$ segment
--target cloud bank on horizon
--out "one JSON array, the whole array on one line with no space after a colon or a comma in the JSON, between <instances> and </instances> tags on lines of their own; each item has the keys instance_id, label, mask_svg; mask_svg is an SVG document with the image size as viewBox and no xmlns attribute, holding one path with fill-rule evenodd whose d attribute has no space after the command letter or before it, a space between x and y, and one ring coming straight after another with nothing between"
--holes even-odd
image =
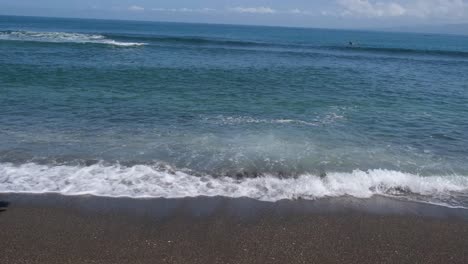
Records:
<instances>
[{"instance_id":1,"label":"cloud bank on horizon","mask_svg":"<svg viewBox=\"0 0 468 264\"><path fill-rule=\"evenodd\" d=\"M272 0L202 0L198 1L180 0L162 0L158 1L144 0L73 0L69 1L51 0L36 1L32 0L2 0L0 4L0 14L29 15L64 16L72 16L102 18L111 18L192 22L227 23L305 26L353 27L389 25L433 24L452 23L468 23L468 0L323 0L292 0L288 1Z\"/></svg>"},{"instance_id":2,"label":"cloud bank on horizon","mask_svg":"<svg viewBox=\"0 0 468 264\"><path fill-rule=\"evenodd\" d=\"M406 16L420 18L444 18L451 19L455 18L466 19L468 8L468 2L463 0L427 0L393 1L385 1L353 0L337 0L338 3L343 9L337 14L342 16L373 17L391 17Z\"/></svg>"}]
</instances>

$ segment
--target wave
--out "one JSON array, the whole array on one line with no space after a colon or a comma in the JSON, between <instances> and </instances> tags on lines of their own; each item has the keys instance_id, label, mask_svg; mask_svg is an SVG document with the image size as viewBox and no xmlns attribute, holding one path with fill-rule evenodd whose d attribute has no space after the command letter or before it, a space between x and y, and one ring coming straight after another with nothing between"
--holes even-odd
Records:
<instances>
[{"instance_id":1,"label":"wave","mask_svg":"<svg viewBox=\"0 0 468 264\"><path fill-rule=\"evenodd\" d=\"M239 46L276 46L282 44L248 40L243 40L224 38L209 37L197 36L180 36L158 35L134 35L106 34L107 36L132 41L138 40L139 41L143 41L161 43L176 44L178 43L192 45L206 45Z\"/></svg>"},{"instance_id":2,"label":"wave","mask_svg":"<svg viewBox=\"0 0 468 264\"><path fill-rule=\"evenodd\" d=\"M399 54L403 55L407 54L420 55L448 56L461 57L468 57L468 51L446 50L418 49L390 47L355 46L349 46L345 44L336 46L332 45L321 45L310 43L276 43L246 40L224 39L190 36L189 37L163 36L133 37L125 36L131 39L135 39L166 43L179 43L191 45L207 45L241 47L254 47L275 48L298 49L302 52L333 50L342 51L357 51L373 53L381 53L398 55Z\"/></svg>"},{"instance_id":3,"label":"wave","mask_svg":"<svg viewBox=\"0 0 468 264\"><path fill-rule=\"evenodd\" d=\"M64 43L88 43L109 45L125 47L140 46L146 45L146 43L138 42L122 42L107 38L105 36L96 34L71 33L63 32L44 32L22 31L0 31L0 40L23 41L41 42Z\"/></svg>"},{"instance_id":4,"label":"wave","mask_svg":"<svg viewBox=\"0 0 468 264\"><path fill-rule=\"evenodd\" d=\"M125 166L118 164L108 165L101 163L90 165L43 165L35 163L28 163L17 165L10 163L0 163L0 193L58 193L66 195L80 195L87 194L99 196L144 198L142 197L174 198L203 196L246 197L271 202L287 199L316 199L324 197L354 196L360 198L368 198L374 195L382 195L404 199L453 207L468 208L467 196L468 192L468 176L422 176L396 171L383 170L355 171L348 173L337 172L324 175L303 174L297 177L283 178L267 175L251 178L216 177L208 175L197 175L187 170L177 170L167 166L157 165L141 165Z\"/></svg>"},{"instance_id":5,"label":"wave","mask_svg":"<svg viewBox=\"0 0 468 264\"><path fill-rule=\"evenodd\" d=\"M227 116L228 117L223 116L219 116L215 118L207 118L204 120L209 121L213 120L217 124L229 125L250 124L293 124L313 126L317 126L321 123L317 122L310 122L301 120L289 119L259 119L251 117L245 116L239 116L235 117Z\"/></svg>"},{"instance_id":6,"label":"wave","mask_svg":"<svg viewBox=\"0 0 468 264\"><path fill-rule=\"evenodd\" d=\"M409 54L416 55L428 55L438 56L461 57L468 57L468 51L444 50L419 49L398 48L384 47L377 47L355 46L337 46L328 48L343 51L356 51L374 53L380 53L400 55L405 55Z\"/></svg>"},{"instance_id":7,"label":"wave","mask_svg":"<svg viewBox=\"0 0 468 264\"><path fill-rule=\"evenodd\" d=\"M152 35L133 35L107 34L103 35L65 32L51 32L17 31L7 30L5 31L0 31L0 40L27 41L57 43L86 43L110 45L125 47L140 46L148 45L148 43L163 44L171 45L176 44L194 45L223 46L245 48L277 48L284 49L288 51L297 50L302 53L307 52L339 51L346 52L362 52L392 55L428 55L439 56L462 57L468 57L468 51L417 49L383 47L361 46L357 45L353 46L341 45L318 45L311 43L286 43L278 42L278 43L249 40L243 40L205 37L199 36L174 36Z\"/></svg>"},{"instance_id":8,"label":"wave","mask_svg":"<svg viewBox=\"0 0 468 264\"><path fill-rule=\"evenodd\" d=\"M303 52L331 50L344 51L356 51L391 54L400 54L431 55L464 57L468 56L468 51L445 50L417 49L389 47L354 46L349 46L345 44L336 46L330 45L321 45L310 43L279 42L275 43L249 40L224 39L220 38L213 38L197 36L117 36L120 38L132 40L138 39L140 41L147 41L174 44L172 43L178 43L192 45L207 45L241 47L271 47L291 49L298 49Z\"/></svg>"},{"instance_id":9,"label":"wave","mask_svg":"<svg viewBox=\"0 0 468 264\"><path fill-rule=\"evenodd\" d=\"M205 117L205 121L212 121L217 124L229 125L252 124L261 124L284 125L289 124L293 125L316 126L325 125L333 123L340 119L344 119L345 116L334 113L330 113L318 118L316 118L310 121L307 121L295 119L289 119L285 118L281 119L265 119L257 118L246 116L223 116L221 115L216 117L206 118Z\"/></svg>"}]
</instances>

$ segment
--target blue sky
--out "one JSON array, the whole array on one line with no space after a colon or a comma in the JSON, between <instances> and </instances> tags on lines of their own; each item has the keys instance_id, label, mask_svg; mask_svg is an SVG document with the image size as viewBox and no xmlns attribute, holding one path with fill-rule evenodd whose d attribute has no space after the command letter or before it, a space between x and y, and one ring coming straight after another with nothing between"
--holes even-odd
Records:
<instances>
[{"instance_id":1,"label":"blue sky","mask_svg":"<svg viewBox=\"0 0 468 264\"><path fill-rule=\"evenodd\" d=\"M272 25L344 28L364 28L414 25L464 23L468 23L468 0L286 0L201 0L197 1L183 0L0 0L0 14L9 15L27 15L73 17L119 19L190 22Z\"/></svg>"}]
</instances>

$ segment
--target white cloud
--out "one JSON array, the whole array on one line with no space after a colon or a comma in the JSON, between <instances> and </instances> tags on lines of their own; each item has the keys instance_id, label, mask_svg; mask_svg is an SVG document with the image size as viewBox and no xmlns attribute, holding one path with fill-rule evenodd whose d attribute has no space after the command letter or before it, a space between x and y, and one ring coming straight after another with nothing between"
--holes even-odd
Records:
<instances>
[{"instance_id":1,"label":"white cloud","mask_svg":"<svg viewBox=\"0 0 468 264\"><path fill-rule=\"evenodd\" d=\"M280 14L303 15L312 15L313 13L309 11L296 8L287 10L279 10L268 7L231 7L233 8L228 8L220 10L215 9L211 8L195 8L197 9L189 8L152 8L151 11L164 12L196 12L200 13L217 12L223 12L223 11L240 13L263 14Z\"/></svg>"},{"instance_id":2,"label":"white cloud","mask_svg":"<svg viewBox=\"0 0 468 264\"><path fill-rule=\"evenodd\" d=\"M298 15L312 15L312 12L304 10L302 10L297 8L293 8L295 9L291 9L286 12L286 13Z\"/></svg>"},{"instance_id":3,"label":"white cloud","mask_svg":"<svg viewBox=\"0 0 468 264\"><path fill-rule=\"evenodd\" d=\"M165 12L212 12L216 11L216 9L208 8L193 9L191 8L153 8L150 10L154 11Z\"/></svg>"},{"instance_id":4,"label":"white cloud","mask_svg":"<svg viewBox=\"0 0 468 264\"><path fill-rule=\"evenodd\" d=\"M463 0L418 0L408 4L408 14L413 16L425 18L427 17L444 18L442 17L451 18L457 18L461 17L468 16L468 2Z\"/></svg>"},{"instance_id":5,"label":"white cloud","mask_svg":"<svg viewBox=\"0 0 468 264\"><path fill-rule=\"evenodd\" d=\"M340 8L341 6L341 11L335 12L327 11L323 11L322 14L327 15L335 15L357 17L397 17L401 16L425 18L444 18L449 19L453 18L468 17L468 4L467 0L397 0L393 1L359 0L336 0Z\"/></svg>"},{"instance_id":6,"label":"white cloud","mask_svg":"<svg viewBox=\"0 0 468 264\"><path fill-rule=\"evenodd\" d=\"M404 15L407 11L403 6L397 3L393 2L372 2L368 0L338 0L338 4L343 7L344 11L341 14L344 16L372 17L398 16Z\"/></svg>"},{"instance_id":7,"label":"white cloud","mask_svg":"<svg viewBox=\"0 0 468 264\"><path fill-rule=\"evenodd\" d=\"M201 11L206 12L212 12L216 11L216 9L210 8L202 8Z\"/></svg>"},{"instance_id":8,"label":"white cloud","mask_svg":"<svg viewBox=\"0 0 468 264\"><path fill-rule=\"evenodd\" d=\"M230 8L223 9L203 8L194 8L196 9L190 8L151 8L152 11L161 12L189 12L198 13L219 12L232 12L239 13L262 14L273 14L306 15L313 15L313 13L309 11L300 9L299 8L279 10L268 7L234 7Z\"/></svg>"},{"instance_id":9,"label":"white cloud","mask_svg":"<svg viewBox=\"0 0 468 264\"><path fill-rule=\"evenodd\" d=\"M144 11L145 9L143 7L135 5L133 5L129 7L128 10L133 11Z\"/></svg>"},{"instance_id":10,"label":"white cloud","mask_svg":"<svg viewBox=\"0 0 468 264\"><path fill-rule=\"evenodd\" d=\"M229 10L233 12L244 13L267 14L273 14L278 12L276 10L269 7L235 7L233 8L229 8Z\"/></svg>"}]
</instances>

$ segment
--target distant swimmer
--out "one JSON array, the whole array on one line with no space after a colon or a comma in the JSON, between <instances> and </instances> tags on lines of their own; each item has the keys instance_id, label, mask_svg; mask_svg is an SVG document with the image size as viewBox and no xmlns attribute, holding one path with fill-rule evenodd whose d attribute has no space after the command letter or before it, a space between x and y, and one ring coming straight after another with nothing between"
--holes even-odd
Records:
<instances>
[{"instance_id":1,"label":"distant swimmer","mask_svg":"<svg viewBox=\"0 0 468 264\"><path fill-rule=\"evenodd\" d=\"M355 44L351 41L349 41L349 46L353 46Z\"/></svg>"}]
</instances>

